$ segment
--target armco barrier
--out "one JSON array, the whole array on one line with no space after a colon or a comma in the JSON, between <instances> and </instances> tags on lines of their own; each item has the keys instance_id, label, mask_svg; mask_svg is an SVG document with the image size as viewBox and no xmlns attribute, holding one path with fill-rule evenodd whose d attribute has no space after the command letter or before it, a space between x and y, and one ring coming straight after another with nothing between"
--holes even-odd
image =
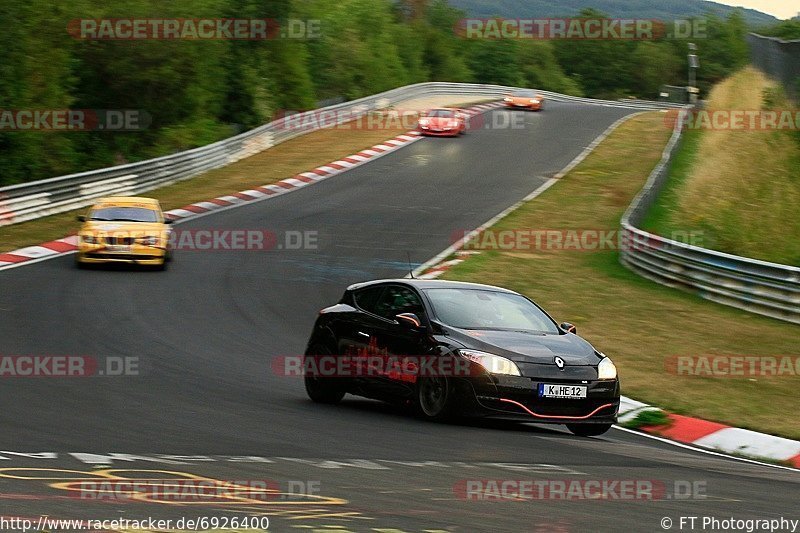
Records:
<instances>
[{"instance_id":1,"label":"armco barrier","mask_svg":"<svg viewBox=\"0 0 800 533\"><path fill-rule=\"evenodd\" d=\"M515 88L494 85L429 82L397 88L375 95L326 107L292 117L293 124L291 128L282 127L283 118L233 137L205 146L155 159L0 188L1 209L0 225L14 224L90 205L99 197L113 195L134 195L195 176L203 172L224 166L257 153L292 138L318 129L316 120L302 121L303 116L322 111L337 111L340 122L358 118L372 111L396 105L410 99L435 95L472 96L476 98L496 98ZM547 99L649 109L675 106L656 102L619 102L587 99L540 91Z\"/></svg>"},{"instance_id":2,"label":"armco barrier","mask_svg":"<svg viewBox=\"0 0 800 533\"><path fill-rule=\"evenodd\" d=\"M742 257L689 245L652 234L637 228L654 201L666 180L672 156L681 134L683 120L677 120L674 131L663 153L661 160L649 177L648 181L629 207L621 221L623 233L629 245L624 247L619 258L623 264L641 275L664 285L688 289L706 299L789 322L800 324L800 268Z\"/></svg>"},{"instance_id":3,"label":"armco barrier","mask_svg":"<svg viewBox=\"0 0 800 533\"><path fill-rule=\"evenodd\" d=\"M750 33L747 37L752 63L772 78L780 81L787 93L796 100L800 100L800 48L800 40L786 40Z\"/></svg>"}]
</instances>

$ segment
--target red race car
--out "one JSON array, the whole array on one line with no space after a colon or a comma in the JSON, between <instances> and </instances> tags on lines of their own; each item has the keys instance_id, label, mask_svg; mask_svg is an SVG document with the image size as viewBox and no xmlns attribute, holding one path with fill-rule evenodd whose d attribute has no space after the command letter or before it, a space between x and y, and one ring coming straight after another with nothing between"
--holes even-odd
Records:
<instances>
[{"instance_id":1,"label":"red race car","mask_svg":"<svg viewBox=\"0 0 800 533\"><path fill-rule=\"evenodd\" d=\"M453 108L435 108L427 111L421 114L418 121L418 130L424 135L447 136L457 136L466 132L466 116L462 110Z\"/></svg>"}]
</instances>

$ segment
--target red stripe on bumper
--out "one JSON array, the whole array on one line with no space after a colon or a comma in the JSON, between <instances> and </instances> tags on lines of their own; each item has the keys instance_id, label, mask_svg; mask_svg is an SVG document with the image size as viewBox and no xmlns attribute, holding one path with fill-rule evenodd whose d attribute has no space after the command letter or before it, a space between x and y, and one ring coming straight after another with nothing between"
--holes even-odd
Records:
<instances>
[{"instance_id":1,"label":"red stripe on bumper","mask_svg":"<svg viewBox=\"0 0 800 533\"><path fill-rule=\"evenodd\" d=\"M594 415L601 410L616 405L612 403L605 404L597 408L587 415L581 416L546 415L538 414L528 408L524 405L511 399L500 398L499 401L510 403L519 407L526 411L529 414L537 418L550 419L584 420Z\"/></svg>"}]
</instances>

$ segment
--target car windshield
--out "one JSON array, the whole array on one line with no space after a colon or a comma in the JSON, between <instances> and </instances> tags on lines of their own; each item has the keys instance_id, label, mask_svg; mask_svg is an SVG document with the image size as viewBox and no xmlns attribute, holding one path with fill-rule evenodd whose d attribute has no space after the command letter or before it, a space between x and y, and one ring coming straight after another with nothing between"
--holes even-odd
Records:
<instances>
[{"instance_id":1,"label":"car windshield","mask_svg":"<svg viewBox=\"0 0 800 533\"><path fill-rule=\"evenodd\" d=\"M555 324L545 313L529 300L518 294L481 289L437 288L424 291L432 303L435 316L446 325L462 329L474 329L510 330L537 333L559 334L559 330Z\"/></svg>"},{"instance_id":2,"label":"car windshield","mask_svg":"<svg viewBox=\"0 0 800 533\"><path fill-rule=\"evenodd\" d=\"M522 91L517 91L512 94L515 97L527 97L531 98L536 96L536 92L529 90L524 90Z\"/></svg>"},{"instance_id":3,"label":"car windshield","mask_svg":"<svg viewBox=\"0 0 800 533\"><path fill-rule=\"evenodd\" d=\"M90 219L94 221L117 221L140 222L158 222L159 218L156 210L138 207L131 207L115 206L96 209L91 212Z\"/></svg>"},{"instance_id":4,"label":"car windshield","mask_svg":"<svg viewBox=\"0 0 800 533\"><path fill-rule=\"evenodd\" d=\"M448 118L453 118L455 113L451 110L439 109L435 109L437 110L432 110L428 112L425 116L431 118L429 117Z\"/></svg>"}]
</instances>

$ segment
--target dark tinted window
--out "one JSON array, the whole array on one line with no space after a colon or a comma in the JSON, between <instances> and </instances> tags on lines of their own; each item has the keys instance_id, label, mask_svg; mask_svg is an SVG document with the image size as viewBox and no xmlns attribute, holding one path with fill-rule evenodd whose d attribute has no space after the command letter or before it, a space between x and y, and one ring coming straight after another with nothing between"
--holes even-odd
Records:
<instances>
[{"instance_id":1,"label":"dark tinted window","mask_svg":"<svg viewBox=\"0 0 800 533\"><path fill-rule=\"evenodd\" d=\"M426 115L428 117L451 118L455 116L454 110L439 109L429 111Z\"/></svg>"},{"instance_id":2,"label":"dark tinted window","mask_svg":"<svg viewBox=\"0 0 800 533\"><path fill-rule=\"evenodd\" d=\"M375 314L388 319L393 319L397 314L409 312L422 316L424 309L421 301L418 295L412 290L405 287L395 285L387 287L381 296L376 306Z\"/></svg>"},{"instance_id":3,"label":"dark tinted window","mask_svg":"<svg viewBox=\"0 0 800 533\"><path fill-rule=\"evenodd\" d=\"M384 289L383 285L376 287L372 287L358 290L354 293L354 297L356 305L363 310L373 313L376 313L375 308L379 297Z\"/></svg>"},{"instance_id":4,"label":"dark tinted window","mask_svg":"<svg viewBox=\"0 0 800 533\"><path fill-rule=\"evenodd\" d=\"M110 207L93 210L90 215L90 219L96 221L120 221L143 222L159 222L158 213L151 209L136 207L120 207Z\"/></svg>"},{"instance_id":5,"label":"dark tinted window","mask_svg":"<svg viewBox=\"0 0 800 533\"><path fill-rule=\"evenodd\" d=\"M425 290L426 294L430 300L437 318L446 324L457 328L470 329L521 330L541 333L558 334L558 329L551 319L540 309L526 298L517 294L478 289L468 289L442 288Z\"/></svg>"}]
</instances>

